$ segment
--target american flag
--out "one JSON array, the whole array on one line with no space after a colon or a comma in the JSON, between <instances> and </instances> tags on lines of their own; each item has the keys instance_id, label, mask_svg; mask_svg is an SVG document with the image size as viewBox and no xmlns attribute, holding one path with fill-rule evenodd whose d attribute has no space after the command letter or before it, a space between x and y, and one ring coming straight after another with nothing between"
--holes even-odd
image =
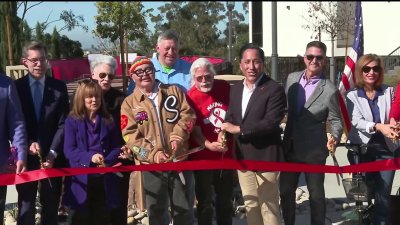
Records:
<instances>
[{"instance_id":1,"label":"american flag","mask_svg":"<svg viewBox=\"0 0 400 225\"><path fill-rule=\"evenodd\" d=\"M352 47L348 56L347 55L346 64L341 79L339 86L340 95L339 102L341 110L343 120L345 127L345 132L348 133L350 129L350 120L347 111L344 99L345 99L345 95L347 91L354 87L355 81L355 77L354 73L355 69L355 65L357 61L357 59L363 55L364 47L363 27L362 12L361 2L357 0L355 8L355 38Z\"/></svg>"}]
</instances>

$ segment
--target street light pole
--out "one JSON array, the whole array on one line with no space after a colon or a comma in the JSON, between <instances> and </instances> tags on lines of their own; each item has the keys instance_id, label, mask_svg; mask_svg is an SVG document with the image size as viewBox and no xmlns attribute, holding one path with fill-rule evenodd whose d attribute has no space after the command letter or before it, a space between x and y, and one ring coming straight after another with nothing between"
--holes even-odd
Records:
<instances>
[{"instance_id":1,"label":"street light pole","mask_svg":"<svg viewBox=\"0 0 400 225\"><path fill-rule=\"evenodd\" d=\"M228 35L228 61L232 63L232 10L234 9L235 3L234 1L227 1L228 17L229 22Z\"/></svg>"}]
</instances>

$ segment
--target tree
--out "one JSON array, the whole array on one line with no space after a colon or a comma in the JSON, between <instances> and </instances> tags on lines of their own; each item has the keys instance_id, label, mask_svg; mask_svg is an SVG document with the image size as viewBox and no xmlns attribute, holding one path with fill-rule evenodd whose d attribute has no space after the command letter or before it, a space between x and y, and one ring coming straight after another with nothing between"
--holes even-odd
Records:
<instances>
[{"instance_id":1,"label":"tree","mask_svg":"<svg viewBox=\"0 0 400 225\"><path fill-rule=\"evenodd\" d=\"M140 1L136 2L96 2L98 14L95 18L96 23L96 27L94 34L102 38L110 38L111 42L118 40L120 45L120 54L124 56L124 38L131 41L143 38L147 30L147 24L144 17L153 10L142 11L144 7ZM122 67L123 85L123 90L126 91L127 83L125 66ZM121 64L124 65L125 61L124 57L121 57Z\"/></svg>"},{"instance_id":2,"label":"tree","mask_svg":"<svg viewBox=\"0 0 400 225\"><path fill-rule=\"evenodd\" d=\"M32 40L32 30L29 26L26 20L23 20L22 24L21 37L21 42L24 43L28 42L28 41Z\"/></svg>"},{"instance_id":3,"label":"tree","mask_svg":"<svg viewBox=\"0 0 400 225\"><path fill-rule=\"evenodd\" d=\"M78 41L74 41L68 38L67 36L63 35L62 35L59 40L60 50L60 58L71 58L82 57L84 54L81 43Z\"/></svg>"},{"instance_id":4,"label":"tree","mask_svg":"<svg viewBox=\"0 0 400 225\"><path fill-rule=\"evenodd\" d=\"M23 8L21 17L20 17L23 22L25 18L25 16L28 10L44 2L42 1L33 3L28 1L18 1L16 2L17 6L17 10L21 7ZM29 3L32 3L30 6Z\"/></svg>"},{"instance_id":5,"label":"tree","mask_svg":"<svg viewBox=\"0 0 400 225\"><path fill-rule=\"evenodd\" d=\"M323 32L330 35L332 56L331 60L331 81L335 83L335 73L332 69L334 68L335 61L334 60L334 42L336 38L341 27L348 27L350 22L352 19L351 12L349 11L338 14L338 2L318 2L308 2L308 19L306 19L309 23L304 27L308 30L319 33ZM346 2L345 4L350 4L352 3ZM352 7L350 7L344 7L348 9ZM318 35L319 39L320 39L320 34Z\"/></svg>"},{"instance_id":6,"label":"tree","mask_svg":"<svg viewBox=\"0 0 400 225\"><path fill-rule=\"evenodd\" d=\"M68 10L63 10L60 14L59 18L55 20L49 21L52 11L49 14L44 22L37 22L39 23L43 33L47 27L51 24L60 21L64 21L64 26L63 26L58 30L56 31L60 32L66 29L69 31L78 27L80 27L87 32L88 30L88 26L81 23L85 22L84 21L84 17L82 15L78 15L78 16L73 13L72 10L66 11ZM24 21L26 13L31 9L36 6L43 3L43 1L38 2L22 1L17 1L17 11L21 6L22 10L21 20Z\"/></svg>"},{"instance_id":7,"label":"tree","mask_svg":"<svg viewBox=\"0 0 400 225\"><path fill-rule=\"evenodd\" d=\"M53 32L51 39L51 47L50 51L51 53L52 59L59 59L61 55L60 48L59 39L60 41L60 35L57 30L55 26Z\"/></svg>"},{"instance_id":8,"label":"tree","mask_svg":"<svg viewBox=\"0 0 400 225\"><path fill-rule=\"evenodd\" d=\"M12 2L8 1L9 2L1 2L0 5L0 66L0 70L5 71L5 67L8 65L13 65L18 64L21 57L21 40L20 29L19 29L21 21L16 15L17 10L17 6L16 2Z\"/></svg>"},{"instance_id":9,"label":"tree","mask_svg":"<svg viewBox=\"0 0 400 225\"><path fill-rule=\"evenodd\" d=\"M181 47L181 54L186 55L208 55L215 54L214 50L223 48L223 44L219 41L221 33L217 27L218 23L226 17L221 13L225 11L225 7L223 3L214 1L203 1L201 2L175 2L167 3L163 6L159 7L160 14L155 16L151 14L151 21L155 23L155 28L158 33L168 29L172 29L176 30L180 37Z\"/></svg>"},{"instance_id":10,"label":"tree","mask_svg":"<svg viewBox=\"0 0 400 225\"><path fill-rule=\"evenodd\" d=\"M244 23L245 19L244 15L240 13L236 10L232 10L232 24L233 28L232 35L232 58L233 70L233 74L240 74L241 72L239 66L239 61L238 57L240 48L246 43L248 43L249 39L249 31L248 24ZM224 43L228 43L229 27L229 23L228 21L226 29L224 31L225 38ZM247 15L248 9L248 2L243 2L242 7ZM228 12L227 11L226 16L228 16ZM225 54L226 56L226 51Z\"/></svg>"},{"instance_id":11,"label":"tree","mask_svg":"<svg viewBox=\"0 0 400 225\"><path fill-rule=\"evenodd\" d=\"M35 27L35 37L37 41L42 42L43 42L44 38L44 33L40 23L38 21Z\"/></svg>"}]
</instances>

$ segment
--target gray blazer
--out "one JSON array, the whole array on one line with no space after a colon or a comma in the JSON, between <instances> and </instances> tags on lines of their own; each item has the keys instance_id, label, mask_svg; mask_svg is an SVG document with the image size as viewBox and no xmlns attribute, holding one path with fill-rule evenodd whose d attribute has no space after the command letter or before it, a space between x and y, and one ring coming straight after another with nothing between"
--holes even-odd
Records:
<instances>
[{"instance_id":1,"label":"gray blazer","mask_svg":"<svg viewBox=\"0 0 400 225\"><path fill-rule=\"evenodd\" d=\"M357 89L349 91L346 97L347 108L351 122L352 126L350 130L348 139L352 143L362 144L361 143L367 144L372 136L376 132L370 130L374 125L372 113L367 99L358 96ZM382 89L385 94L378 97L378 104L381 123L389 124L389 114L391 107L392 101L394 93L393 87L382 85ZM384 136L386 144L391 151L397 150L398 145L385 136Z\"/></svg>"},{"instance_id":2,"label":"gray blazer","mask_svg":"<svg viewBox=\"0 0 400 225\"><path fill-rule=\"evenodd\" d=\"M303 108L298 113L296 112L297 104L297 94L299 85L299 81L304 71L290 73L287 79L285 91L287 95L288 103L288 119L284 135L284 148L286 161L315 164L325 164L328 153L327 147L326 122L329 121L331 125L331 134L339 141L342 134L343 128L340 109L338 101L339 94L338 90L330 80L322 78L314 91L306 102Z\"/></svg>"}]
</instances>

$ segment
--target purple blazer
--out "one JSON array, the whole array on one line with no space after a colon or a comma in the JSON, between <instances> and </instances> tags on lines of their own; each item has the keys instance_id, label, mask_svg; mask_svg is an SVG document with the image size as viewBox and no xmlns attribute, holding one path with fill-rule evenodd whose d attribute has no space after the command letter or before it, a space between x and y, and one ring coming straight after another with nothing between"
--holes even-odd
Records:
<instances>
[{"instance_id":1,"label":"purple blazer","mask_svg":"<svg viewBox=\"0 0 400 225\"><path fill-rule=\"evenodd\" d=\"M91 158L97 152L89 151L88 149L87 130L86 125L84 120L79 120L72 117L68 116L65 122L64 151L65 156L70 167L94 167L91 163ZM120 150L120 140L119 131L115 123L107 124L104 118L97 114L96 122L101 121L100 136L102 151L105 161L106 166L111 166L117 163ZM78 176L65 177L64 186L65 190L64 201L66 205L75 210L85 210L85 205L87 198L87 187L88 175L76 175ZM117 176L113 173L107 173L104 177L105 190L106 196L106 202L109 209L115 208L121 206L121 197L119 191L119 181Z\"/></svg>"}]
</instances>

